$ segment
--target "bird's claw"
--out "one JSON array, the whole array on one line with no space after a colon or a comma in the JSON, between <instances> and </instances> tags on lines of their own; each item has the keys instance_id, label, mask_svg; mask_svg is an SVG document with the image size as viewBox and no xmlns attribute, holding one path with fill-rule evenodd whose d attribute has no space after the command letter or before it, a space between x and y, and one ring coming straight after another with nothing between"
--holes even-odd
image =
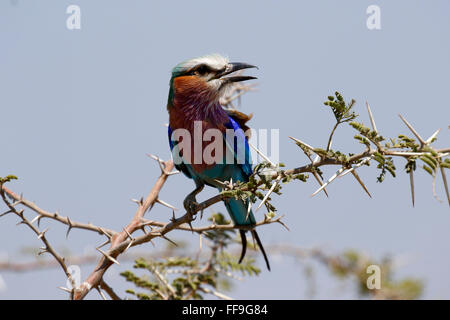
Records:
<instances>
[{"instance_id":1,"label":"bird's claw","mask_svg":"<svg viewBox=\"0 0 450 320\"><path fill-rule=\"evenodd\" d=\"M187 196L183 203L185 209L188 213L192 215L198 211L199 211L199 205L197 202L195 196L191 197Z\"/></svg>"}]
</instances>

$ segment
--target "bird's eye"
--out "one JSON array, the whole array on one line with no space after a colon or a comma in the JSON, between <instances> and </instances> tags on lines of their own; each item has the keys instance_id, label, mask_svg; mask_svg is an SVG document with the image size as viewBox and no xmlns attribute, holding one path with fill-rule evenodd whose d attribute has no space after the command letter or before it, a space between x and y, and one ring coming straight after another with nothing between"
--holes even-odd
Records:
<instances>
[{"instance_id":1,"label":"bird's eye","mask_svg":"<svg viewBox=\"0 0 450 320\"><path fill-rule=\"evenodd\" d=\"M206 65L202 65L200 66L195 70L195 74L200 75L205 75L209 70L207 66Z\"/></svg>"}]
</instances>

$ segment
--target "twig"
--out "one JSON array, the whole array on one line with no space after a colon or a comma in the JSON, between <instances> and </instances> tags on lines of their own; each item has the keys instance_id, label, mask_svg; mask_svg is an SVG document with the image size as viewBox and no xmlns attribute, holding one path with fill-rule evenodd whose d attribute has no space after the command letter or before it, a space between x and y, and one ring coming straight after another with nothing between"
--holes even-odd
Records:
<instances>
[{"instance_id":1,"label":"twig","mask_svg":"<svg viewBox=\"0 0 450 320\"><path fill-rule=\"evenodd\" d=\"M206 293L211 294L221 299L228 300L234 300L234 299L222 293L212 290L208 288L201 287L200 290Z\"/></svg>"},{"instance_id":2,"label":"twig","mask_svg":"<svg viewBox=\"0 0 450 320\"><path fill-rule=\"evenodd\" d=\"M19 211L11 204L7 198L4 186L0 183L0 195L5 204L8 206L11 211L21 218L23 224L27 225L38 237L44 244L44 251L50 253L58 263L63 270L67 278L71 283L73 288L75 288L75 281L72 277L71 273L70 273L63 257L59 255L46 238L45 233L48 229L41 231L36 227L27 219L23 213L24 211L23 209ZM22 202L22 198L18 201ZM73 291L71 291L72 296Z\"/></svg>"},{"instance_id":3,"label":"twig","mask_svg":"<svg viewBox=\"0 0 450 320\"><path fill-rule=\"evenodd\" d=\"M158 198L159 193L167 179L172 173L174 166L173 161L168 161L161 164L160 159L156 157L156 159L161 167L161 174L153 188L143 202L139 206L132 220L123 232L118 233L112 238L111 247L103 256L99 261L96 267L88 277L75 292L74 297L75 300L83 299L91 289L99 285L105 272L106 272L113 262L110 258L116 260L117 256L132 246L128 243L133 242L134 246L136 242L130 239L127 240L128 234L132 234L137 230L141 228L141 220L148 209L151 208Z\"/></svg>"},{"instance_id":4,"label":"twig","mask_svg":"<svg viewBox=\"0 0 450 320\"><path fill-rule=\"evenodd\" d=\"M103 232L99 230L99 227L89 223L88 224L79 222L73 221L68 217L62 216L57 213L51 213L42 209L32 202L27 200L13 192L3 185L2 190L8 197L16 201L20 201L20 205L21 204L30 209L38 214L32 221L33 223L37 220L44 218L52 219L62 223L69 226L69 228L75 228L87 230L96 232L102 234ZM109 234L114 235L116 232L110 229L104 228L104 230Z\"/></svg>"}]
</instances>

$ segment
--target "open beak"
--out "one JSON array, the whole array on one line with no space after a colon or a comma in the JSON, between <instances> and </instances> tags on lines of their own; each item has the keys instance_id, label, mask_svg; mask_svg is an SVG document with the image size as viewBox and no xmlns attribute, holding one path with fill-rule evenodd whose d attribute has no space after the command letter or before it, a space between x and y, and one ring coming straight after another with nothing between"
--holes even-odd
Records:
<instances>
[{"instance_id":1,"label":"open beak","mask_svg":"<svg viewBox=\"0 0 450 320\"><path fill-rule=\"evenodd\" d=\"M225 82L223 83L237 82L254 79L258 79L256 77L250 76L235 76L223 77L239 70L251 68L257 68L256 66L245 63L235 62L233 62L228 64L224 71L218 73L214 78L217 79L219 78Z\"/></svg>"}]
</instances>

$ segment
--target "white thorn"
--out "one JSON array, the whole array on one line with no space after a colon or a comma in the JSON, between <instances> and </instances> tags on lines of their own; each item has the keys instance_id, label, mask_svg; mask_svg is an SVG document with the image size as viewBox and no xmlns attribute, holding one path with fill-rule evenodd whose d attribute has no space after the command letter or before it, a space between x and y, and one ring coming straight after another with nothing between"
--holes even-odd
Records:
<instances>
[{"instance_id":1,"label":"white thorn","mask_svg":"<svg viewBox=\"0 0 450 320\"><path fill-rule=\"evenodd\" d=\"M38 234L38 239L41 239L49 229L50 228L46 228L46 229Z\"/></svg>"},{"instance_id":2,"label":"white thorn","mask_svg":"<svg viewBox=\"0 0 450 320\"><path fill-rule=\"evenodd\" d=\"M109 238L108 240L107 240L96 248L97 249L98 249L104 246L110 242Z\"/></svg>"},{"instance_id":3,"label":"white thorn","mask_svg":"<svg viewBox=\"0 0 450 320\"><path fill-rule=\"evenodd\" d=\"M450 195L447 181L445 171L443 167L440 167L442 177L446 193L446 194L448 201L449 207L450 205Z\"/></svg>"},{"instance_id":4,"label":"white thorn","mask_svg":"<svg viewBox=\"0 0 450 320\"><path fill-rule=\"evenodd\" d=\"M135 240L133 238L126 228L123 228L123 229L127 235L127 237L131 240Z\"/></svg>"},{"instance_id":5,"label":"white thorn","mask_svg":"<svg viewBox=\"0 0 450 320\"><path fill-rule=\"evenodd\" d=\"M324 184L311 195L311 197L315 196L318 193L328 185L341 174L344 170L344 168L340 168L335 174L329 178L325 184Z\"/></svg>"},{"instance_id":6,"label":"white thorn","mask_svg":"<svg viewBox=\"0 0 450 320\"><path fill-rule=\"evenodd\" d=\"M426 144L430 144L434 138L438 135L441 130L442 129L439 129L434 133L426 140Z\"/></svg>"},{"instance_id":7,"label":"white thorn","mask_svg":"<svg viewBox=\"0 0 450 320\"><path fill-rule=\"evenodd\" d=\"M362 181L359 176L354 169L351 173L352 173L355 178L359 183L364 190L369 196L371 199L372 197L370 193Z\"/></svg>"},{"instance_id":8,"label":"white thorn","mask_svg":"<svg viewBox=\"0 0 450 320\"><path fill-rule=\"evenodd\" d=\"M39 214L29 222L31 223L29 224L32 224L36 221L42 217L43 216Z\"/></svg>"},{"instance_id":9,"label":"white thorn","mask_svg":"<svg viewBox=\"0 0 450 320\"><path fill-rule=\"evenodd\" d=\"M131 239L125 250L126 251L131 247L134 242L134 239Z\"/></svg>"},{"instance_id":10,"label":"white thorn","mask_svg":"<svg viewBox=\"0 0 450 320\"><path fill-rule=\"evenodd\" d=\"M364 158L363 160L355 165L351 168L347 170L340 175L339 174L339 178L341 178L355 170L357 168L361 166L370 161L373 157L373 154L372 156Z\"/></svg>"},{"instance_id":11,"label":"white thorn","mask_svg":"<svg viewBox=\"0 0 450 320\"><path fill-rule=\"evenodd\" d=\"M249 200L247 211L246 218L245 220L247 221L249 217L250 211L251 213L251 208L252 204L249 198L248 202Z\"/></svg>"},{"instance_id":12,"label":"white thorn","mask_svg":"<svg viewBox=\"0 0 450 320\"><path fill-rule=\"evenodd\" d=\"M104 255L104 256L112 262L118 265L120 265L120 263L115 259L102 250L98 248L95 249Z\"/></svg>"},{"instance_id":13,"label":"white thorn","mask_svg":"<svg viewBox=\"0 0 450 320\"><path fill-rule=\"evenodd\" d=\"M279 175L275 181L272 186L266 194L265 196L255 211L256 212L258 211L267 200L272 192L273 192L276 186L277 186L281 179L281 175Z\"/></svg>"},{"instance_id":14,"label":"white thorn","mask_svg":"<svg viewBox=\"0 0 450 320\"><path fill-rule=\"evenodd\" d=\"M273 167L276 167L276 165L265 155L257 148L252 144L249 141L249 146L253 148L257 153Z\"/></svg>"},{"instance_id":15,"label":"white thorn","mask_svg":"<svg viewBox=\"0 0 450 320\"><path fill-rule=\"evenodd\" d=\"M371 109L368 102L366 100L366 105L368 112L371 123L373 130L374 131L377 133L378 133L377 129L373 116Z\"/></svg>"},{"instance_id":16,"label":"white thorn","mask_svg":"<svg viewBox=\"0 0 450 320\"><path fill-rule=\"evenodd\" d=\"M323 184L323 182L319 175L318 175L316 171L313 171L313 175L321 187ZM323 190L327 197L329 197L327 190L324 188Z\"/></svg>"},{"instance_id":17,"label":"white thorn","mask_svg":"<svg viewBox=\"0 0 450 320\"><path fill-rule=\"evenodd\" d=\"M409 173L410 177L410 182L411 194L412 204L414 208L415 202L415 196L414 185L414 181L413 170L411 169Z\"/></svg>"},{"instance_id":18,"label":"white thorn","mask_svg":"<svg viewBox=\"0 0 450 320\"><path fill-rule=\"evenodd\" d=\"M173 210L178 210L177 208L162 200L158 198L156 200L157 204L158 203L169 208Z\"/></svg>"},{"instance_id":19,"label":"white thorn","mask_svg":"<svg viewBox=\"0 0 450 320\"><path fill-rule=\"evenodd\" d=\"M304 146L308 149L309 149L314 152L314 147L311 146L296 138L290 136L288 137L298 143L302 144Z\"/></svg>"},{"instance_id":20,"label":"white thorn","mask_svg":"<svg viewBox=\"0 0 450 320\"><path fill-rule=\"evenodd\" d=\"M106 296L104 294L100 288L98 287L97 286L97 291L98 291L103 300L107 300Z\"/></svg>"},{"instance_id":21,"label":"white thorn","mask_svg":"<svg viewBox=\"0 0 450 320\"><path fill-rule=\"evenodd\" d=\"M57 287L57 288L69 293L72 293L72 290L61 286L59 287Z\"/></svg>"},{"instance_id":22,"label":"white thorn","mask_svg":"<svg viewBox=\"0 0 450 320\"><path fill-rule=\"evenodd\" d=\"M421 145L425 145L426 143L413 127L408 123L408 121L399 114L399 116L401 119L405 124L411 131L414 134L421 144Z\"/></svg>"}]
</instances>

